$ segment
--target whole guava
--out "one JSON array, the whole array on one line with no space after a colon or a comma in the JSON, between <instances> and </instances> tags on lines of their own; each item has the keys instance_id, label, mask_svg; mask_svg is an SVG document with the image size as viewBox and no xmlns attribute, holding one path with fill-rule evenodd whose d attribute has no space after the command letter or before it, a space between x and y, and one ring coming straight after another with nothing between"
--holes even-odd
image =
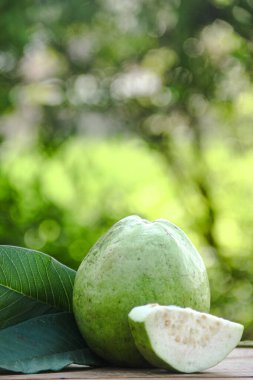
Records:
<instances>
[{"instance_id":1,"label":"whole guava","mask_svg":"<svg viewBox=\"0 0 253 380\"><path fill-rule=\"evenodd\" d=\"M196 310L209 312L210 304L210 295L209 284L206 269L201 257L183 231L173 224L162 219L151 222L136 216L128 216L115 224L101 237L84 258L77 272L74 285L73 302L73 308L77 323L84 338L89 346L100 356L115 365L131 367L141 367L147 364L136 348L130 330L128 322L128 314L133 307L150 303L155 303L185 307L190 307Z\"/></svg>"}]
</instances>

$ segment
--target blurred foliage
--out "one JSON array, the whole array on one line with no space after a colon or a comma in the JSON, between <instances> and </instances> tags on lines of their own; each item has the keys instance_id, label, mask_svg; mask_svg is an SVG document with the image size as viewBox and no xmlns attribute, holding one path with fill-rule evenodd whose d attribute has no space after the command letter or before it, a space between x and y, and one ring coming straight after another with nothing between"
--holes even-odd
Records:
<instances>
[{"instance_id":1,"label":"blurred foliage","mask_svg":"<svg viewBox=\"0 0 253 380\"><path fill-rule=\"evenodd\" d=\"M1 137L0 166L0 231L1 243L31 247L53 255L70 266L77 268L82 258L98 237L118 219L133 213L152 219L164 217L179 225L191 237L205 261L208 270L212 292L212 312L245 324L245 338L253 340L253 237L252 134L253 96L252 69L253 47L252 35L253 17L253 1L232 0L186 1L145 0L43 1L12 1L2 0L0 4L1 17L0 56L0 133Z\"/></svg>"}]
</instances>

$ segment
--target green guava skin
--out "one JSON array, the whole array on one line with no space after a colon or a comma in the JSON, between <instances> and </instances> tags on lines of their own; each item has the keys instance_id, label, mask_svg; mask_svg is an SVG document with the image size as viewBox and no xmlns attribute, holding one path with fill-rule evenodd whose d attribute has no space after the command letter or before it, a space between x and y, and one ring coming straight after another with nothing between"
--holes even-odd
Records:
<instances>
[{"instance_id":1,"label":"green guava skin","mask_svg":"<svg viewBox=\"0 0 253 380\"><path fill-rule=\"evenodd\" d=\"M148 221L137 216L128 216L115 224L101 237L84 258L77 272L73 292L73 308L77 323L84 338L89 346L100 356L112 364L125 367L145 367L149 366L135 346L128 322L128 314L133 307L150 303L158 303L164 305L177 305L183 307L188 307L208 313L210 309L210 295L209 284L206 269L201 257L183 231L173 224L165 220Z\"/></svg>"}]
</instances>

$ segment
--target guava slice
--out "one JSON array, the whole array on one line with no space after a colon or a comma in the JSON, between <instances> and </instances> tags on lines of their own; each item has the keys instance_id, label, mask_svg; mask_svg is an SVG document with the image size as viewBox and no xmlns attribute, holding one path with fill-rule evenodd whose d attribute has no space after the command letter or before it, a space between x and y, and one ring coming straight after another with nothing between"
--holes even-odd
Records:
<instances>
[{"instance_id":1,"label":"guava slice","mask_svg":"<svg viewBox=\"0 0 253 380\"><path fill-rule=\"evenodd\" d=\"M144 306L134 307L128 315L130 327L136 346L145 359L153 365L157 367L182 372L189 373L202 371L214 366L223 360L236 346L240 341L243 331L243 325L205 313L196 311L190 308L183 308L176 306L163 306L156 304L149 304Z\"/></svg>"}]
</instances>

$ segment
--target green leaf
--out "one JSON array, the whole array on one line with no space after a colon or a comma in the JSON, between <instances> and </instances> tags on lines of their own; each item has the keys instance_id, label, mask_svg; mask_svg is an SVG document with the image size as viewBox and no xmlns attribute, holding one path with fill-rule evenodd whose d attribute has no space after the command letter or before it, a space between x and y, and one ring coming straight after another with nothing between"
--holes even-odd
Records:
<instances>
[{"instance_id":1,"label":"green leaf","mask_svg":"<svg viewBox=\"0 0 253 380\"><path fill-rule=\"evenodd\" d=\"M0 246L0 329L9 326L45 313L54 313L62 311L72 311L72 299L73 285L76 272L62 264L53 258L41 252L23 248L10 246Z\"/></svg>"},{"instance_id":2,"label":"green leaf","mask_svg":"<svg viewBox=\"0 0 253 380\"><path fill-rule=\"evenodd\" d=\"M7 328L0 331L0 369L16 372L33 373L50 370L57 371L73 363L89 366L100 366L105 364L97 356L90 351L80 334L77 327L72 313L63 312L61 313L44 315L37 317Z\"/></svg>"}]
</instances>

